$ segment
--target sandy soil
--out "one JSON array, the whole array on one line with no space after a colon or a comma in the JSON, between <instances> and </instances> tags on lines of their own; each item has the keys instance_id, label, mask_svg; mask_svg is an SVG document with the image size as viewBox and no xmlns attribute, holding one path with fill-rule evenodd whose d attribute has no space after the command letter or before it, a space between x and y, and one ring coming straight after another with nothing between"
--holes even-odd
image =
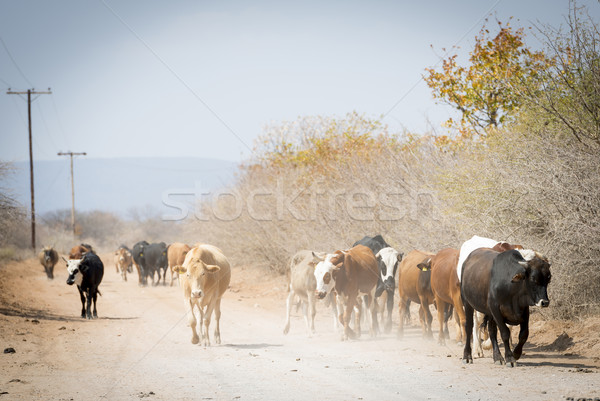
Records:
<instances>
[{"instance_id":1,"label":"sandy soil","mask_svg":"<svg viewBox=\"0 0 600 401\"><path fill-rule=\"evenodd\" d=\"M417 320L417 309L413 309L413 323L400 341L394 333L371 338L364 331L361 340L342 342L334 331L330 311L319 305L316 325L318 333L309 339L299 312L293 315L290 335L282 335L285 313L286 282L284 277L274 277L259 271L234 267L231 287L223 299L221 326L223 344L209 347L190 344L191 331L187 324L180 289L176 287L139 288L135 277L124 283L116 273L110 255L100 255L106 266L98 307L99 319L90 321L79 318L81 306L76 288L66 285L66 271L62 263L57 266L54 280L48 282L41 266L34 260L12 262L0 267L0 350L14 347L15 353L0 353L0 400L316 400L488 400L511 399L550 400L600 397L600 319L569 323L555 322L534 322L525 352L516 368L494 365L490 357L476 358L473 365L465 366L461 363L462 347L451 341L444 347L434 341L421 339Z\"/></svg>"}]
</instances>

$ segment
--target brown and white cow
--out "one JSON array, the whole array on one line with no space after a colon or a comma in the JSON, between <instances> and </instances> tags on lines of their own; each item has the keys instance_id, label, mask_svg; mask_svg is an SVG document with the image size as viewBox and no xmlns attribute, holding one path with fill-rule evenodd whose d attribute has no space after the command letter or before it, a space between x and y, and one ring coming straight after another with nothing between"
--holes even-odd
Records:
<instances>
[{"instance_id":1,"label":"brown and white cow","mask_svg":"<svg viewBox=\"0 0 600 401\"><path fill-rule=\"evenodd\" d=\"M54 278L53 271L54 267L58 261L58 255L57 251L53 249L54 248L50 246L46 246L39 252L38 257L39 261L43 266L48 279L52 280Z\"/></svg>"},{"instance_id":2,"label":"brown and white cow","mask_svg":"<svg viewBox=\"0 0 600 401\"><path fill-rule=\"evenodd\" d=\"M84 254L88 252L95 253L91 245L83 243L82 244L74 246L70 251L68 257L69 259L73 260L82 259Z\"/></svg>"},{"instance_id":3,"label":"brown and white cow","mask_svg":"<svg viewBox=\"0 0 600 401\"><path fill-rule=\"evenodd\" d=\"M299 298L299 302L301 306L309 337L315 332L314 321L316 314L316 299L315 295L317 283L314 272L316 267L325 257L326 253L316 253L309 250L300 250L290 259L290 273L289 292L286 303L286 321L283 333L288 334L290 327L291 310L296 297ZM308 315L310 311L310 320Z\"/></svg>"},{"instance_id":4,"label":"brown and white cow","mask_svg":"<svg viewBox=\"0 0 600 401\"><path fill-rule=\"evenodd\" d=\"M175 270L173 269L177 266L181 266L183 263L187 254L191 249L189 245L182 243L176 242L167 246L168 271L170 271L171 278L170 281L170 286L173 285Z\"/></svg>"},{"instance_id":5,"label":"brown and white cow","mask_svg":"<svg viewBox=\"0 0 600 401\"><path fill-rule=\"evenodd\" d=\"M406 309L403 305L410 301L420 304L419 315L423 331L423 337L427 338L432 336L431 324L433 319L429 309L429 305L434 303L434 298L430 282L430 271L427 269L421 269L419 265L431 258L434 254L417 250L412 250L401 262L399 268L398 288L399 292L400 318L398 334L399 339L403 337L404 316Z\"/></svg>"},{"instance_id":6,"label":"brown and white cow","mask_svg":"<svg viewBox=\"0 0 600 401\"><path fill-rule=\"evenodd\" d=\"M358 298L361 294L366 296L370 319L370 333L372 337L378 332L377 311L376 302L374 297L379 274L378 263L373 253L367 246L358 245L347 251L337 251L333 254L327 256L324 262L315 268L315 276L317 280L317 294L320 299L324 298L329 291L334 288L337 296L338 306L340 310L339 320L345 328L342 336L342 340L359 337L361 333L360 326L361 302ZM356 307L355 331L349 327L350 320L355 307Z\"/></svg>"},{"instance_id":7,"label":"brown and white cow","mask_svg":"<svg viewBox=\"0 0 600 401\"><path fill-rule=\"evenodd\" d=\"M209 331L211 316L214 310L216 325L213 338L217 344L221 344L220 327L220 321L221 311L220 306L222 297L229 285L231 277L231 270L229 262L220 249L214 246L206 244L202 244L193 248L188 252L182 265L174 268L175 272L179 273L180 282L183 292L185 308L188 312L188 323L192 330L193 335L191 341L194 345L200 342L196 327L197 321L194 309L198 309L202 339L202 345L210 346Z\"/></svg>"},{"instance_id":8,"label":"brown and white cow","mask_svg":"<svg viewBox=\"0 0 600 401\"><path fill-rule=\"evenodd\" d=\"M129 248L125 245L121 245L115 253L114 256L114 260L116 268L117 273L121 275L123 281L127 281L127 274L132 272L133 259L132 254Z\"/></svg>"}]
</instances>

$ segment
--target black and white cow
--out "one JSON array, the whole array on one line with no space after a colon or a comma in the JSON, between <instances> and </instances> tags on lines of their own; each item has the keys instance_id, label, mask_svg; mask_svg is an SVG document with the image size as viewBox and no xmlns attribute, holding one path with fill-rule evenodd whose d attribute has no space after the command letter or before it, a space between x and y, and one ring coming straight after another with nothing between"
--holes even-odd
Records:
<instances>
[{"instance_id":1,"label":"black and white cow","mask_svg":"<svg viewBox=\"0 0 600 401\"><path fill-rule=\"evenodd\" d=\"M376 288L375 297L378 298L385 292L387 296L387 310L386 321L384 327L386 333L391 332L392 320L392 313L394 302L394 295L396 286L395 279L397 273L398 263L402 260L403 254L397 251L393 248L384 240L380 234L373 237L366 236L353 244L353 247L360 244L366 246L371 249L377 260L380 274Z\"/></svg>"},{"instance_id":2,"label":"black and white cow","mask_svg":"<svg viewBox=\"0 0 600 401\"><path fill-rule=\"evenodd\" d=\"M66 281L68 285L76 284L79 292L82 305L81 317L90 319L98 317L96 305L97 295L101 293L98 288L103 278L104 268L102 261L96 254L89 252L83 255L82 259L73 259L65 260L67 263L67 270L69 275ZM93 315L90 307L93 300Z\"/></svg>"},{"instance_id":3,"label":"black and white cow","mask_svg":"<svg viewBox=\"0 0 600 401\"><path fill-rule=\"evenodd\" d=\"M550 265L547 259L538 253L531 250L510 250L500 253L488 248L481 248L472 252L465 261L462 271L461 290L466 316L466 339L463 358L463 363L472 363L471 337L473 330L473 314L474 310L484 313L488 318L488 330L493 349L493 358L496 365L505 363L509 366L515 366L522 353L522 348L528 337L529 307L534 306L548 307L549 303L547 288L551 278ZM510 348L510 332L507 325L520 325L519 341L512 352ZM497 328L499 329L505 349L505 356L503 360L497 341Z\"/></svg>"}]
</instances>

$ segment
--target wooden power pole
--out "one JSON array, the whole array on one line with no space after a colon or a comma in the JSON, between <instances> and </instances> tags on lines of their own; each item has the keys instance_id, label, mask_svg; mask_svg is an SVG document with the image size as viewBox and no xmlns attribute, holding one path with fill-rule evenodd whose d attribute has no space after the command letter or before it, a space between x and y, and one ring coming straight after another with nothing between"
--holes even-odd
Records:
<instances>
[{"instance_id":1,"label":"wooden power pole","mask_svg":"<svg viewBox=\"0 0 600 401\"><path fill-rule=\"evenodd\" d=\"M60 152L56 155L63 156L70 156L70 169L71 179L72 199L71 220L71 224L74 238L76 234L75 225L75 215L74 188L74 184L73 161L73 156L83 155L84 157L86 154L86 152L82 152L78 153L69 151L70 152Z\"/></svg>"},{"instance_id":2,"label":"wooden power pole","mask_svg":"<svg viewBox=\"0 0 600 401\"><path fill-rule=\"evenodd\" d=\"M35 209L34 182L33 158L32 145L32 134L31 111L31 101L32 103L31 95L51 94L50 88L46 91L40 92L33 89L29 89L25 92L19 92L11 91L10 87L6 94L27 95L28 111L29 146L30 172L30 182L31 204L31 237L32 249L36 251L36 235L35 230L36 226ZM38 99L36 98L32 100Z\"/></svg>"}]
</instances>

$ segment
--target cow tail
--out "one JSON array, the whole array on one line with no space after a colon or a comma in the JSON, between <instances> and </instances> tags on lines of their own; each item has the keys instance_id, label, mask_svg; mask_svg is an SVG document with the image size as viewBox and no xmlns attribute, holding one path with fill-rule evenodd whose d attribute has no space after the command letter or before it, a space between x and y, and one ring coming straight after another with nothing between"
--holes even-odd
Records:
<instances>
[{"instance_id":1,"label":"cow tail","mask_svg":"<svg viewBox=\"0 0 600 401\"><path fill-rule=\"evenodd\" d=\"M99 295L102 296L102 294L99 289L98 287L96 290Z\"/></svg>"},{"instance_id":2,"label":"cow tail","mask_svg":"<svg viewBox=\"0 0 600 401\"><path fill-rule=\"evenodd\" d=\"M485 314L482 322L479 328L485 330L487 326L489 320L489 316Z\"/></svg>"}]
</instances>

